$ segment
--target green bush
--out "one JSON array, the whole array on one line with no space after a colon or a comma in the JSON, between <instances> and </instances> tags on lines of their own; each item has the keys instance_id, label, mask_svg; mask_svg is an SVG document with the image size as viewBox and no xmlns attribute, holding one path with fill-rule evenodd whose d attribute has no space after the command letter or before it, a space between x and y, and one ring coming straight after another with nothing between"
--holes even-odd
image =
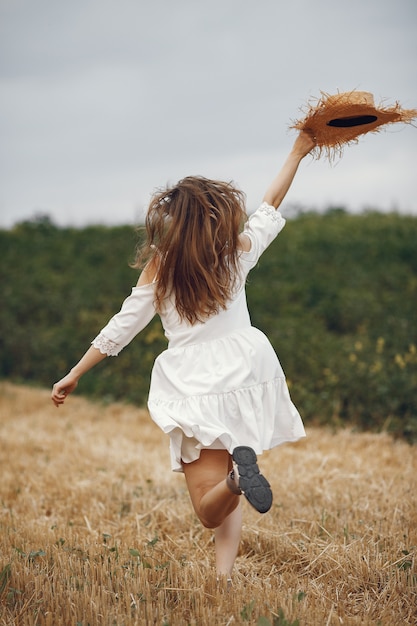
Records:
<instances>
[{"instance_id":1,"label":"green bush","mask_svg":"<svg viewBox=\"0 0 417 626\"><path fill-rule=\"evenodd\" d=\"M283 232L265 253L249 277L248 298L253 323L268 335L284 367L294 401L306 422L352 425L362 429L386 430L411 441L417 441L417 411L415 390L417 386L417 329L415 321L417 305L417 257L415 250L417 218L376 212L353 216L341 210L330 210L324 215L305 213L289 221ZM82 229L58 228L45 216L0 231L2 302L0 313L0 376L16 381L50 386L78 360L98 332L117 310L137 280L137 272L129 267L138 238L133 228L94 226ZM106 400L121 399L139 404L145 404L153 360L167 346L159 319L155 318L119 357L102 363L82 379L81 393Z\"/></svg>"},{"instance_id":2,"label":"green bush","mask_svg":"<svg viewBox=\"0 0 417 626\"><path fill-rule=\"evenodd\" d=\"M351 215L341 211L329 211L326 215L306 214L288 222L287 227L262 257L258 267L250 278L248 298L251 305L253 323L265 330L274 345L289 380L293 399L306 420L332 424L349 423L365 429L384 429L413 441L417 440L416 378L417 374L415 351L417 344L416 310L417 306L417 257L415 250L417 219L412 217L374 213Z\"/></svg>"}]
</instances>

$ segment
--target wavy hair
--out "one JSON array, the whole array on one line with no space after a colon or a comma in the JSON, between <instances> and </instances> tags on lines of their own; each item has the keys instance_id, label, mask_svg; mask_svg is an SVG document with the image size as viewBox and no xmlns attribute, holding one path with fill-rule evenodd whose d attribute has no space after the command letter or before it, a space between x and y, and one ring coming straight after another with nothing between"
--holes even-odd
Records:
<instances>
[{"instance_id":1,"label":"wavy hair","mask_svg":"<svg viewBox=\"0 0 417 626\"><path fill-rule=\"evenodd\" d=\"M245 195L230 183L212 180L199 176L188 176L174 186L160 191L154 195L150 203L145 223L147 240L138 252L135 267L143 267L148 262L154 259L156 270L156 306L160 310L164 298L174 295L176 309L181 319L185 319L191 324L203 321L226 307L231 296L238 276L238 239L244 222L247 218L245 208Z\"/></svg>"}]
</instances>

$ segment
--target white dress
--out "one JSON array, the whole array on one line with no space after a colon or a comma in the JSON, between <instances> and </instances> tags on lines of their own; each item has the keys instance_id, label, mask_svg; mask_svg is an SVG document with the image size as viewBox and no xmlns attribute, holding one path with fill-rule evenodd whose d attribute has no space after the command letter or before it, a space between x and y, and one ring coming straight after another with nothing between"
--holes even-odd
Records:
<instances>
[{"instance_id":1,"label":"white dress","mask_svg":"<svg viewBox=\"0 0 417 626\"><path fill-rule=\"evenodd\" d=\"M153 367L148 402L151 417L170 438L171 466L174 471L182 471L181 461L188 463L198 459L202 448L226 449L231 453L237 445L249 445L258 454L285 442L295 441L305 436L302 420L290 397L283 370L269 340L262 332L251 325L246 301L245 284L248 273L256 264L261 254L285 225L285 220L275 208L264 203L248 219L244 232L251 240L251 250L240 254L240 276L238 285L228 307L204 322L191 325L179 318L172 298L167 299L159 313L168 342L168 348L157 357ZM92 343L105 354L115 356L148 324L155 314L154 299L155 283L133 288L118 314L113 317Z\"/></svg>"}]
</instances>

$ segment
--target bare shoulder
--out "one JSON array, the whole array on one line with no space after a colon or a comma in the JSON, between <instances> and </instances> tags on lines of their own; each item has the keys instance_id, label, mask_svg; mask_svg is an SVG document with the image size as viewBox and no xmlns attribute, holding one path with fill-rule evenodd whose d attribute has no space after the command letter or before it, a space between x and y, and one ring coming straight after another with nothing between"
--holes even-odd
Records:
<instances>
[{"instance_id":1,"label":"bare shoulder","mask_svg":"<svg viewBox=\"0 0 417 626\"><path fill-rule=\"evenodd\" d=\"M247 235L243 233L239 235L239 239L238 248L243 251L248 253L251 249L251 241L248 235Z\"/></svg>"},{"instance_id":2,"label":"bare shoulder","mask_svg":"<svg viewBox=\"0 0 417 626\"><path fill-rule=\"evenodd\" d=\"M155 281L157 274L157 268L158 270L157 261L155 257L149 261L141 273L138 280L137 285L138 286L146 285L151 283Z\"/></svg>"}]
</instances>

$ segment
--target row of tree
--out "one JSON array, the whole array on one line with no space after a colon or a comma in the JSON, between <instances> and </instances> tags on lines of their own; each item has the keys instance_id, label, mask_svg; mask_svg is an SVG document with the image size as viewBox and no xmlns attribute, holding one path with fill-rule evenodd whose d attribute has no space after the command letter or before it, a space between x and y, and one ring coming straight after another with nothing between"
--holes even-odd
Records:
<instances>
[{"instance_id":1,"label":"row of tree","mask_svg":"<svg viewBox=\"0 0 417 626\"><path fill-rule=\"evenodd\" d=\"M265 253L250 275L247 289L252 321L268 335L278 354L288 378L293 399L307 423L351 424L362 429L387 430L410 441L417 441L417 256L416 252L417 218L374 212L355 216L342 210L329 210L326 214L304 213L288 221L286 228ZM58 228L46 216L17 224L13 229L0 231L2 302L0 310L0 376L15 381L49 386L64 374L81 356L100 329L117 310L137 279L137 271L129 268L140 236L130 226L114 227L94 226L82 229ZM159 319L155 318L117 359L106 360L85 376L80 386L81 393L108 401L119 399L143 405L146 401L150 373L154 358L167 346Z\"/></svg>"}]
</instances>

